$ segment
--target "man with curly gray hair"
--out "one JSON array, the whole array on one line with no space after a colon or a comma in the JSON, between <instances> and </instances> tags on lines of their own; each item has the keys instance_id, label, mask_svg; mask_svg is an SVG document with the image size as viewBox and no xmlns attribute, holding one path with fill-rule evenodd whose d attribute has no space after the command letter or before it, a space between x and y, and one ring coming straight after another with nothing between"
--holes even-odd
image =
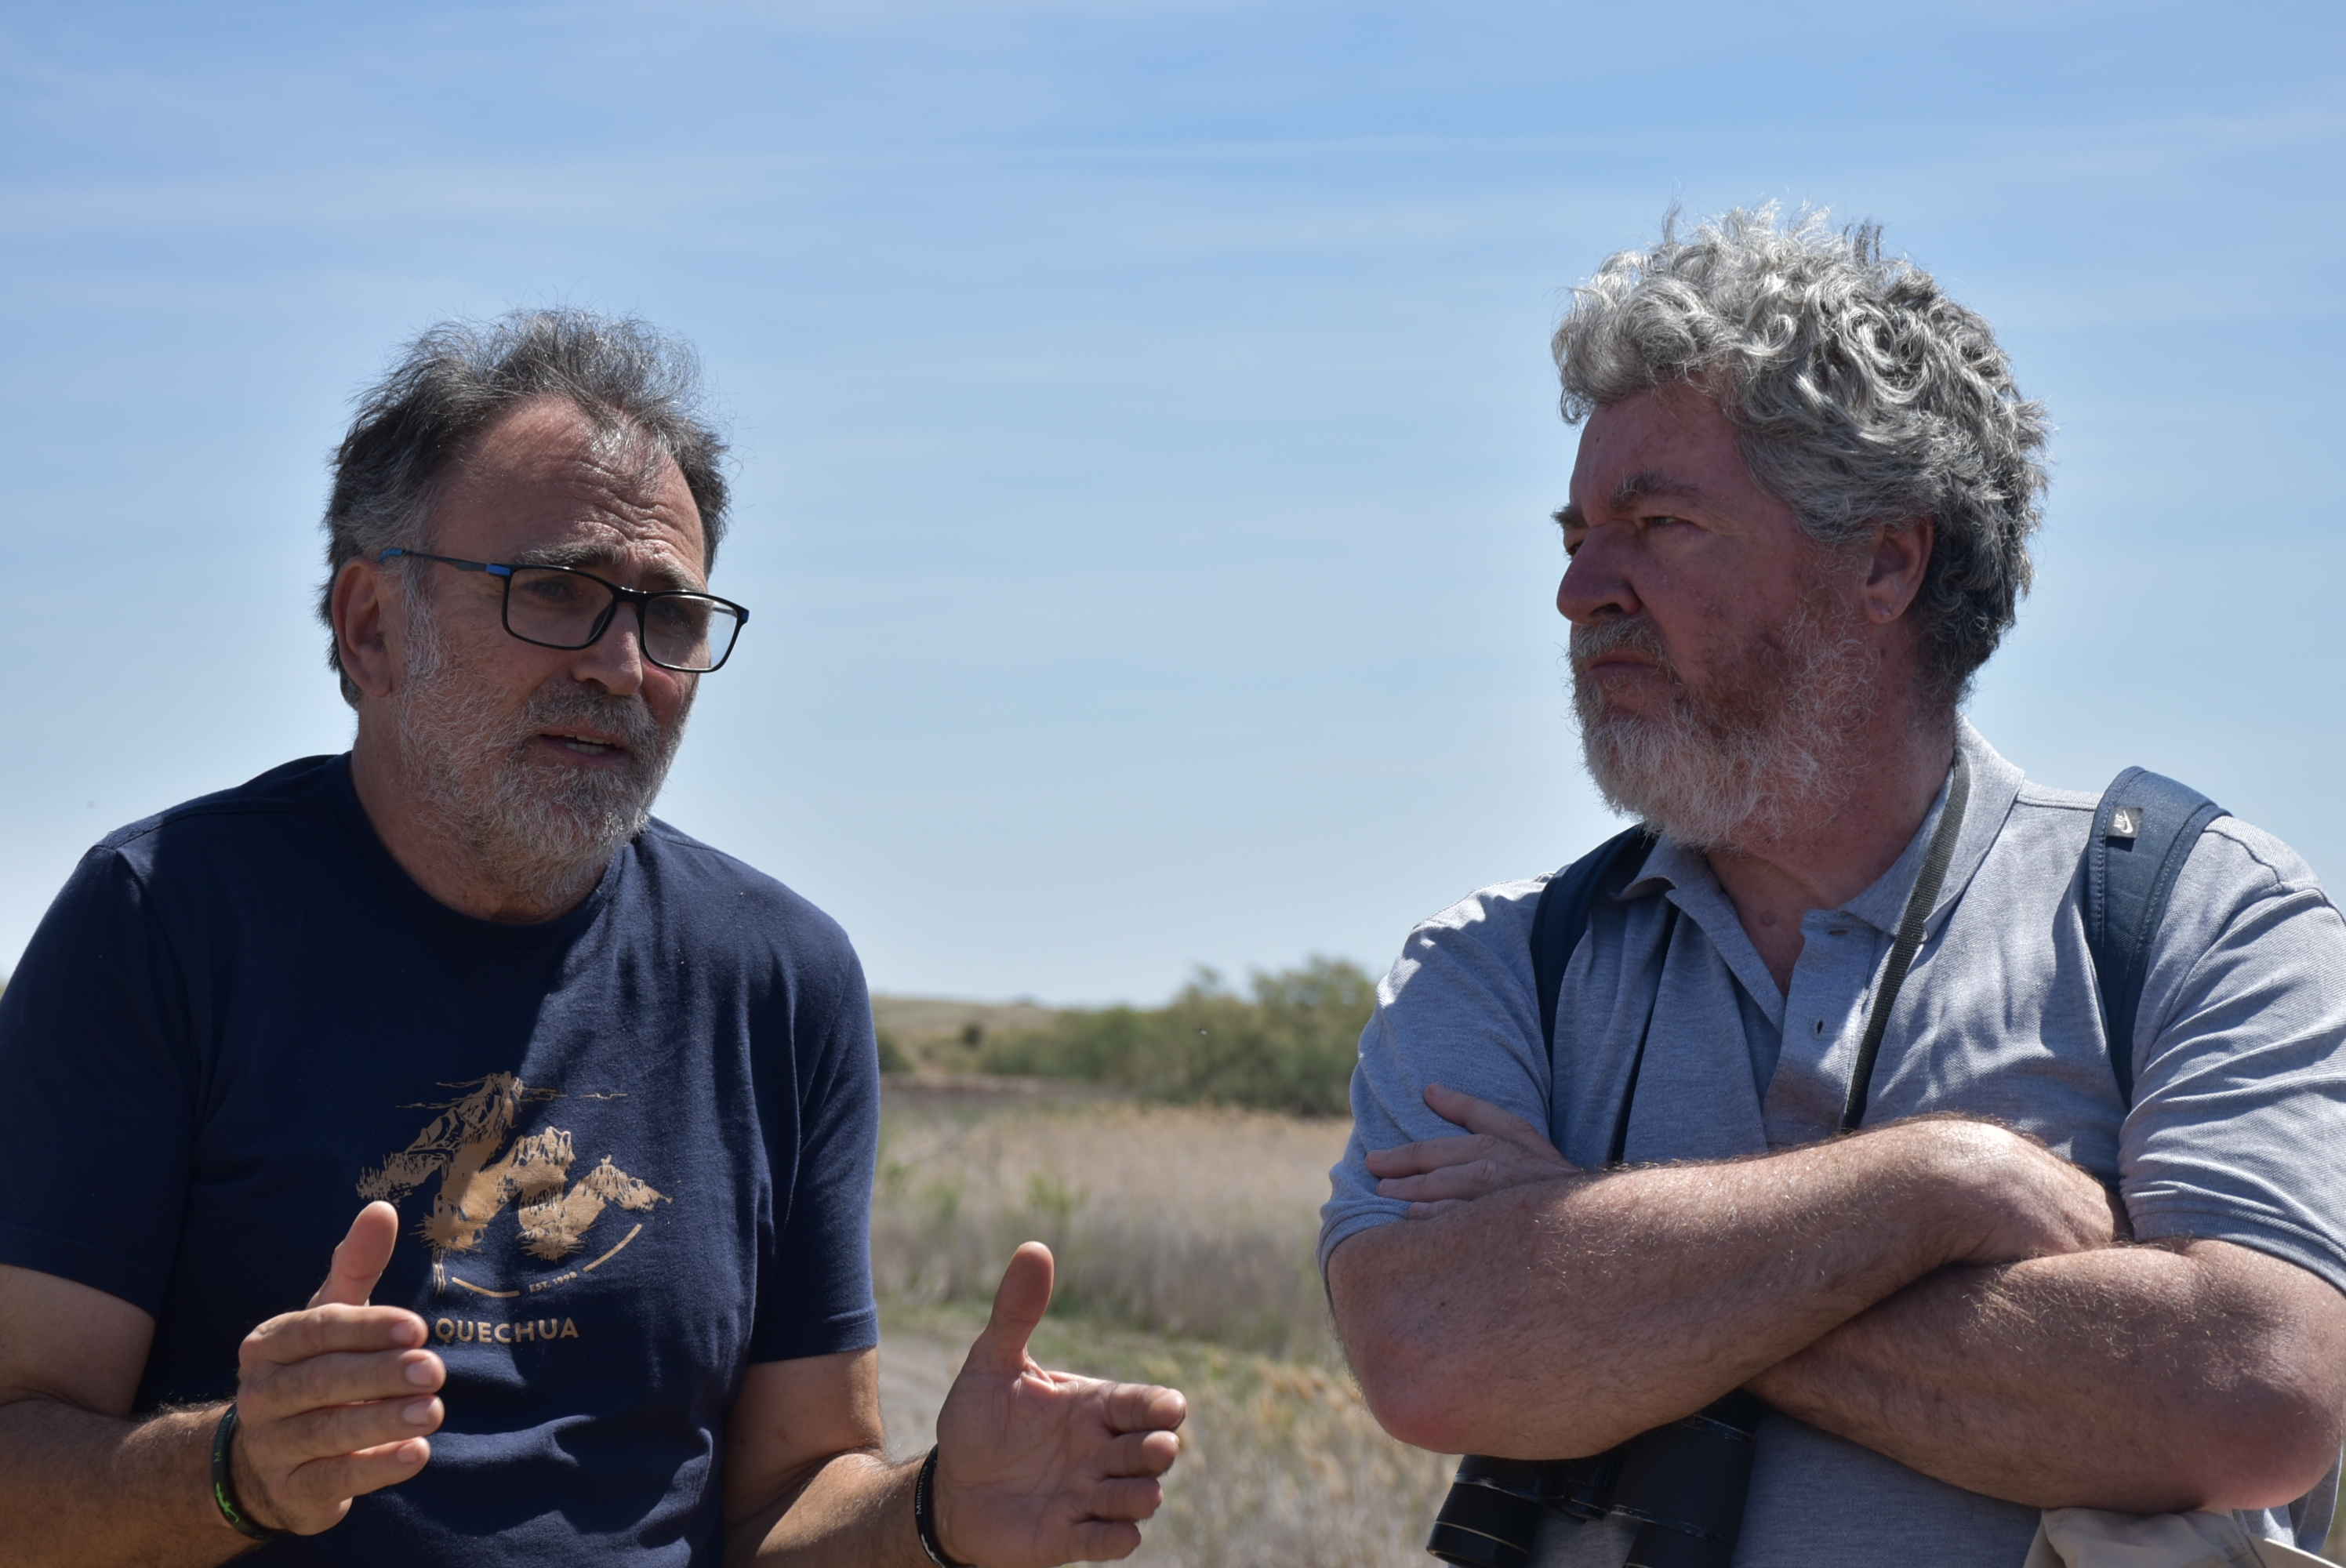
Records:
<instances>
[{"instance_id":1,"label":"man with curly gray hair","mask_svg":"<svg viewBox=\"0 0 2346 1568\"><path fill-rule=\"evenodd\" d=\"M2169 780L2131 770L2099 799L2028 782L1958 712L2028 584L2047 429L1984 322L1862 227L1742 209L1606 262L1555 334L1566 418L1585 424L1561 526L1576 711L1588 768L1605 799L1640 824L1556 875L1485 889L1416 928L1381 988L1353 1081L1354 1131L1324 1212L1320 1254L1340 1330L1374 1412L1396 1436L1468 1459L1434 1544L1458 1563L1782 1564L2086 1563L2108 1511L2161 1515L2241 1563L2320 1547L2332 1512L2346 1409L2346 1178L2326 1153L2346 1135L2346 927L2299 856Z\"/></svg>"}]
</instances>

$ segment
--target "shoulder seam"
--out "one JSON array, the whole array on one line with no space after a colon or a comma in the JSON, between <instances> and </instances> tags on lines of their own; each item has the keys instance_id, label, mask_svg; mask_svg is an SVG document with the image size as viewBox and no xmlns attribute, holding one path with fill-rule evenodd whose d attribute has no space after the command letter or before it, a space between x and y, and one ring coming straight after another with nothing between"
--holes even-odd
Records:
<instances>
[{"instance_id":1,"label":"shoulder seam","mask_svg":"<svg viewBox=\"0 0 2346 1568\"><path fill-rule=\"evenodd\" d=\"M2234 828L2226 824L2237 824L2239 820L2228 812L2208 820L2202 831L2202 838L2211 832L2220 832L2220 836L2234 845L2272 880L2269 891L2292 886L2290 879L2268 860Z\"/></svg>"}]
</instances>

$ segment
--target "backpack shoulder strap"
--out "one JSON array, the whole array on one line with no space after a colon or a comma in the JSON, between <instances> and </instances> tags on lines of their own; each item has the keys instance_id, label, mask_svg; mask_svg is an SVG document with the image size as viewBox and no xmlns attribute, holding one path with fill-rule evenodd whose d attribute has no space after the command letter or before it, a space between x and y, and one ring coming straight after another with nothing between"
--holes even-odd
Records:
<instances>
[{"instance_id":1,"label":"backpack shoulder strap","mask_svg":"<svg viewBox=\"0 0 2346 1568\"><path fill-rule=\"evenodd\" d=\"M1536 992L1540 1006L1543 1038L1548 1054L1553 1056L1557 1000L1563 974L1587 926L1591 909L1598 896L1624 885L1642 850L1653 840L1641 825L1614 836L1552 877L1543 890L1535 910L1531 942Z\"/></svg>"},{"instance_id":2,"label":"backpack shoulder strap","mask_svg":"<svg viewBox=\"0 0 2346 1568\"><path fill-rule=\"evenodd\" d=\"M2206 824L2226 812L2211 799L2176 781L2137 767L2120 772L2099 799L2086 849L2084 868L2083 911L2115 1074L2126 1103L2133 1100L2133 1036L2151 944L2184 861Z\"/></svg>"}]
</instances>

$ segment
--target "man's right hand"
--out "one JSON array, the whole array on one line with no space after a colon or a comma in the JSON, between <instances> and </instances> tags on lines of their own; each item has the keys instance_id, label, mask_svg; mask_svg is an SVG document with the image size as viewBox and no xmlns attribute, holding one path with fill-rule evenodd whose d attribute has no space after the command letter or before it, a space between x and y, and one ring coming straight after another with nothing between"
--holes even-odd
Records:
<instances>
[{"instance_id":1,"label":"man's right hand","mask_svg":"<svg viewBox=\"0 0 2346 1568\"><path fill-rule=\"evenodd\" d=\"M391 1205L378 1201L363 1208L333 1254L330 1273L304 1308L266 1320L247 1336L240 1349L239 1430L232 1459L235 1489L246 1512L265 1527L315 1535L342 1521L355 1497L404 1481L430 1459L426 1434L439 1428L445 1410L435 1394L445 1380L444 1363L425 1346L427 1328L417 1313L367 1302L397 1240L398 1215Z\"/></svg>"},{"instance_id":2,"label":"man's right hand","mask_svg":"<svg viewBox=\"0 0 2346 1568\"><path fill-rule=\"evenodd\" d=\"M1996 1266L2090 1250L2127 1239L2130 1233L2125 1211L2116 1196L2092 1175L2029 1137L1996 1125L1949 1117L1906 1124L1947 1140L1962 1190L1970 1196L1971 1228L1967 1246L1952 1262Z\"/></svg>"}]
</instances>

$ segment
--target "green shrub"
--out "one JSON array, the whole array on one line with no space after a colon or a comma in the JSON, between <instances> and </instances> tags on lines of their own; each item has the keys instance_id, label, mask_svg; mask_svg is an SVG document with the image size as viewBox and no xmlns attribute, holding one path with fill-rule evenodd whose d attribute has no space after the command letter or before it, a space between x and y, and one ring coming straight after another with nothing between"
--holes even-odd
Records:
<instances>
[{"instance_id":1,"label":"green shrub","mask_svg":"<svg viewBox=\"0 0 2346 1568\"><path fill-rule=\"evenodd\" d=\"M1042 1029L988 1039L980 1061L987 1071L1098 1083L1161 1101L1238 1105L1305 1115L1334 1116L1348 1111L1347 1088L1361 1031L1374 1005L1374 983L1365 972L1343 961L1314 956L1296 970L1250 975L1249 996L1237 995L1212 970L1201 969L1166 1007L1070 1010Z\"/></svg>"}]
</instances>

